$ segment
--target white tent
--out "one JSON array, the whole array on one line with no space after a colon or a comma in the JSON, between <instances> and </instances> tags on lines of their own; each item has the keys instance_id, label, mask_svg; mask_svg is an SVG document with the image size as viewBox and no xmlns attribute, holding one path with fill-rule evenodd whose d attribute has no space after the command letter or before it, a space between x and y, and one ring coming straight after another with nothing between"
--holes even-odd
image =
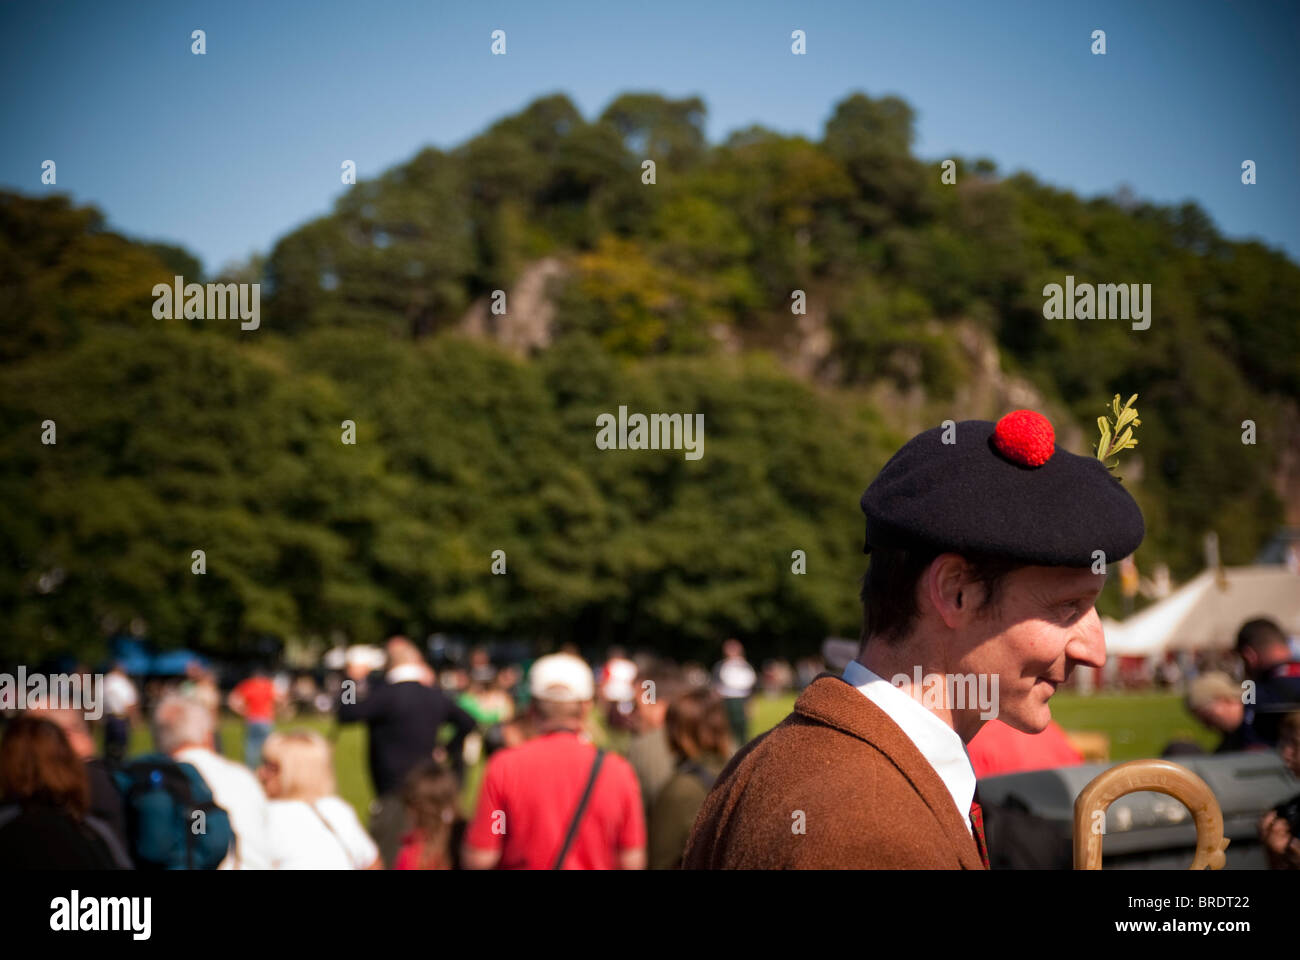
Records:
<instances>
[{"instance_id":1,"label":"white tent","mask_svg":"<svg viewBox=\"0 0 1300 960\"><path fill-rule=\"evenodd\" d=\"M1103 619L1108 655L1156 657L1172 650L1228 649L1234 645L1237 631L1245 621L1259 617L1267 617L1277 621L1287 634L1300 634L1300 575L1281 565L1223 568L1221 579L1213 570L1206 570L1168 596L1121 622Z\"/></svg>"}]
</instances>

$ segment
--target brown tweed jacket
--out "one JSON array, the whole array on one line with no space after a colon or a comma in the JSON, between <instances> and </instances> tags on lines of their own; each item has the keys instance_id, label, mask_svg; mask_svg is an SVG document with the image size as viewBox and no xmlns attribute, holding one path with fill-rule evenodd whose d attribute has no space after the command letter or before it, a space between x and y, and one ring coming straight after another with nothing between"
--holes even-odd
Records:
<instances>
[{"instance_id":1,"label":"brown tweed jacket","mask_svg":"<svg viewBox=\"0 0 1300 960\"><path fill-rule=\"evenodd\" d=\"M940 777L898 725L858 690L836 676L825 672L806 688L785 721L740 749L723 771L696 818L683 863L685 869L983 869L978 847Z\"/></svg>"}]
</instances>

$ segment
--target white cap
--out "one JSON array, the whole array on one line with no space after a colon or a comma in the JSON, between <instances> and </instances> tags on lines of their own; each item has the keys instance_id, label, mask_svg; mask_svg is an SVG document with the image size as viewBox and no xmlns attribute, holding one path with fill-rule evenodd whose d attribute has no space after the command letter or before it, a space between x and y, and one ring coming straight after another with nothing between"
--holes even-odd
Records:
<instances>
[{"instance_id":1,"label":"white cap","mask_svg":"<svg viewBox=\"0 0 1300 960\"><path fill-rule=\"evenodd\" d=\"M346 663L350 665L355 664L360 665L372 670L382 669L386 663L386 654L381 648L370 645L352 645L347 650L345 656Z\"/></svg>"},{"instance_id":2,"label":"white cap","mask_svg":"<svg viewBox=\"0 0 1300 960\"><path fill-rule=\"evenodd\" d=\"M594 680L592 670L586 662L570 654L560 653L541 657L533 664L529 673L529 685L531 696L537 699L552 702L575 702L588 701L594 699Z\"/></svg>"}]
</instances>

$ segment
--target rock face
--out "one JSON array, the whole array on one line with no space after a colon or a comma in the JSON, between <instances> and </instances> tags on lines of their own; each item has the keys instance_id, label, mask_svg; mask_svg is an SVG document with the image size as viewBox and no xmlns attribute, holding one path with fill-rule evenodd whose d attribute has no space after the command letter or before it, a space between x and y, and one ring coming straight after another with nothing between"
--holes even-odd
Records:
<instances>
[{"instance_id":1,"label":"rock face","mask_svg":"<svg viewBox=\"0 0 1300 960\"><path fill-rule=\"evenodd\" d=\"M551 280L565 275L568 270L559 258L547 257L530 264L523 270L514 286L506 292L506 312L498 316L491 311L491 298L479 298L460 320L459 328L467 334L493 340L514 353L525 354L548 347L552 339L551 328L555 307L548 294L548 285Z\"/></svg>"},{"instance_id":2,"label":"rock face","mask_svg":"<svg viewBox=\"0 0 1300 960\"><path fill-rule=\"evenodd\" d=\"M1032 382L1004 372L995 337L971 320L944 325L932 320L931 332L955 338L964 361L966 378L950 401L937 401L918 386L903 390L888 382L864 388L880 409L899 429L915 433L947 418L996 420L1011 410L1025 408L1037 410L1047 415L1056 428L1060 442L1069 450L1081 454L1091 453L1091 442L1065 412L1046 400ZM836 383L841 372L834 353L834 341L824 309L825 297L810 297L807 315L800 316L779 352L785 366L796 375L828 384ZM1126 458L1126 471L1136 479L1140 476L1140 456L1133 454Z\"/></svg>"},{"instance_id":3,"label":"rock face","mask_svg":"<svg viewBox=\"0 0 1300 960\"><path fill-rule=\"evenodd\" d=\"M944 327L957 340L967 364L967 378L950 401L937 402L918 387L903 391L884 383L865 388L884 414L901 430L914 433L948 417L955 419L979 418L994 420L1012 409L1027 408L1045 412L1057 430L1059 444L1078 454L1090 454L1095 435L1079 427L1066 412L1049 403L1028 380L1004 372L995 338L975 322L960 322ZM492 340L521 356L545 348L551 344L555 308L548 289L550 281L568 276L570 269L560 257L545 257L526 266L507 295L505 315L492 315L490 298L479 298L462 317L458 327L467 334ZM800 316L776 352L793 375L831 385L837 376L833 339L820 297L811 296L807 315ZM1276 477L1276 487L1285 504L1287 525L1300 527L1300 420L1300 416L1285 423L1288 432ZM713 332L723 351L737 352L745 348L744 337L732 327L721 325ZM1142 458L1138 450L1125 457L1124 475L1136 482L1142 478Z\"/></svg>"},{"instance_id":4,"label":"rock face","mask_svg":"<svg viewBox=\"0 0 1300 960\"><path fill-rule=\"evenodd\" d=\"M1040 391L1026 379L1009 374L1002 369L999 350L993 336L973 323L966 322L956 325L955 331L963 353L969 363L969 378L957 391L952 404L955 410L969 411L966 415L995 421L1007 412L1017 409L1033 409L1045 413L1053 423L1057 434L1057 442L1066 449L1081 455L1091 454L1095 436L1080 429L1069 414L1044 398ZM1125 459L1126 474L1136 480L1140 478L1140 455L1131 452Z\"/></svg>"},{"instance_id":5,"label":"rock face","mask_svg":"<svg viewBox=\"0 0 1300 960\"><path fill-rule=\"evenodd\" d=\"M810 298L806 313L795 317L795 331L787 340L781 355L787 368L801 377L812 379L819 376L833 378L838 376L839 372L833 356L833 335L828 324L825 298Z\"/></svg>"},{"instance_id":6,"label":"rock face","mask_svg":"<svg viewBox=\"0 0 1300 960\"><path fill-rule=\"evenodd\" d=\"M1086 444L1079 429L1067 420L1061 411L1052 409L1030 382L1003 372L997 346L992 336L971 321L944 327L957 340L968 365L968 378L951 401L939 405L919 387L903 391L885 383L865 388L882 410L902 428L924 429L939 414L950 410L954 419L983 418L995 420L1007 411L1022 407L1041 410L1053 419L1063 442L1071 449L1083 453ZM516 283L506 293L506 314L494 316L488 296L477 300L460 320L459 328L468 335L490 339L514 353L525 354L548 347L551 342L555 307L548 288L550 281L568 276L570 269L560 257L546 257L524 267ZM712 332L721 349L732 354L748 347L772 349L793 375L829 386L837 381L839 369L823 297L810 296L807 315L800 315L779 342L746 343L743 333L723 324Z\"/></svg>"}]
</instances>

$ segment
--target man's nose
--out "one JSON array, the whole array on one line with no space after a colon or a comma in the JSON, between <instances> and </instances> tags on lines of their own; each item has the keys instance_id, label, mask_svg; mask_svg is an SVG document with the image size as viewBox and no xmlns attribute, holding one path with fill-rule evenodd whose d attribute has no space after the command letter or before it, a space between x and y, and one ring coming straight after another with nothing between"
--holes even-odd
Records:
<instances>
[{"instance_id":1,"label":"man's nose","mask_svg":"<svg viewBox=\"0 0 1300 960\"><path fill-rule=\"evenodd\" d=\"M1079 663L1099 669L1103 667L1106 661L1106 654L1104 632L1099 615L1094 607L1076 625L1074 634L1066 648L1067 656Z\"/></svg>"}]
</instances>

